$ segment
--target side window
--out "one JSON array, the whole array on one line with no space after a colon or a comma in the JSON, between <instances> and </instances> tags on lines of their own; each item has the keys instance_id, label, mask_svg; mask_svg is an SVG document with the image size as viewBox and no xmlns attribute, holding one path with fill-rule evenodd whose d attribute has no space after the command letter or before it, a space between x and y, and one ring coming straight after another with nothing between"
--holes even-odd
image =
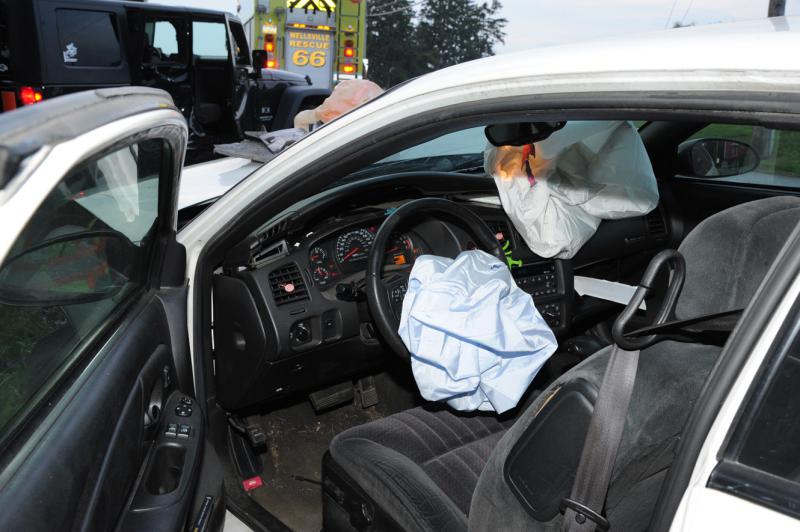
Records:
<instances>
[{"instance_id":1,"label":"side window","mask_svg":"<svg viewBox=\"0 0 800 532\"><path fill-rule=\"evenodd\" d=\"M193 54L203 59L228 59L228 46L226 25L221 22L212 22L194 21L192 25L193 27Z\"/></svg>"},{"instance_id":2,"label":"side window","mask_svg":"<svg viewBox=\"0 0 800 532\"><path fill-rule=\"evenodd\" d=\"M755 409L752 424L743 431L742 440L738 458L740 463L798 483L798 490L800 490L800 401L796 401L796 393L800 385L800 341L796 341L790 350L776 366L772 381L766 385L761 403Z\"/></svg>"},{"instance_id":3,"label":"side window","mask_svg":"<svg viewBox=\"0 0 800 532\"><path fill-rule=\"evenodd\" d=\"M787 321L787 329L782 340L776 344L775 352L765 365L759 378L750 394L737 426L733 432L721 463L717 466L711 481L711 486L785 513L800 517L800 419L800 403L797 399L797 391L800 387L800 337L797 333L796 322L798 318L796 312L794 318Z\"/></svg>"},{"instance_id":4,"label":"side window","mask_svg":"<svg viewBox=\"0 0 800 532\"><path fill-rule=\"evenodd\" d=\"M169 20L151 20L145 23L145 33L147 37L143 52L142 62L147 64L160 63L185 63L184 55L181 50L182 46L179 40L180 30L180 22Z\"/></svg>"},{"instance_id":5,"label":"side window","mask_svg":"<svg viewBox=\"0 0 800 532\"><path fill-rule=\"evenodd\" d=\"M735 183L788 188L800 188L800 131L770 129L757 126L731 124L711 124L698 132L680 146L679 151L684 150L686 164L679 164L685 170L679 173L691 177L700 177Z\"/></svg>"},{"instance_id":6,"label":"side window","mask_svg":"<svg viewBox=\"0 0 800 532\"><path fill-rule=\"evenodd\" d=\"M61 58L65 66L72 67L80 66L101 67L117 66L121 64L121 55L120 46L117 34L115 16L111 13L106 12L66 9L58 9L56 12L57 28L60 46Z\"/></svg>"},{"instance_id":7,"label":"side window","mask_svg":"<svg viewBox=\"0 0 800 532\"><path fill-rule=\"evenodd\" d=\"M168 148L162 140L147 140L117 150L75 168L53 189L19 236L0 267L0 439L5 438L14 426L47 392L61 373L81 354L86 344L146 282L153 234L158 221L159 175Z\"/></svg>"}]
</instances>

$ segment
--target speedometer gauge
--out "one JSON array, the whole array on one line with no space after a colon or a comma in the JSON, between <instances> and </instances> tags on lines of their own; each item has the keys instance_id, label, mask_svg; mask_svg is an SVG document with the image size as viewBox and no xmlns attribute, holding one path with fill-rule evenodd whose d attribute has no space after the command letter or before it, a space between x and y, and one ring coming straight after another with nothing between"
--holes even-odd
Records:
<instances>
[{"instance_id":1,"label":"speedometer gauge","mask_svg":"<svg viewBox=\"0 0 800 532\"><path fill-rule=\"evenodd\" d=\"M374 239L374 234L365 228L353 230L342 234L336 239L335 253L337 261L341 264L362 261L367 259L371 247Z\"/></svg>"}]
</instances>

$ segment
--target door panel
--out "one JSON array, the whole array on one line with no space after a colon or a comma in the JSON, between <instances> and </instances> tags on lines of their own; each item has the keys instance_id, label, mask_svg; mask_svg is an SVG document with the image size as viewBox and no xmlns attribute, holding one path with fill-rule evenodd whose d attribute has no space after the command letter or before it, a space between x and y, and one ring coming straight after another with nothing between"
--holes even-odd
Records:
<instances>
[{"instance_id":1,"label":"door panel","mask_svg":"<svg viewBox=\"0 0 800 532\"><path fill-rule=\"evenodd\" d=\"M0 225L9 228L0 243L0 399L0 530L133 530L176 531L199 520L201 532L217 529L225 510L221 476L213 456L206 456L206 420L200 401L195 400L186 327L185 249L175 242L177 184L187 138L185 121L164 92L134 87L65 96L11 114L0 126L0 148L23 156L54 146L30 174L10 163L0 183L17 182L0 213ZM202 491L196 487L202 475Z\"/></svg>"},{"instance_id":2,"label":"door panel","mask_svg":"<svg viewBox=\"0 0 800 532\"><path fill-rule=\"evenodd\" d=\"M139 304L93 362L78 379L76 394L64 398L41 425L43 430L32 444L17 455L13 477L3 485L0 495L0 530L52 530L52 523L61 523L64 529L113 530L119 521L123 530L181 530L194 496L193 487L202 457L204 429L199 407L193 400L192 415L181 420L193 427L188 439L165 438L164 422L175 420L174 408L184 394L178 389L169 330L163 305L150 293ZM158 451L166 447L175 451L167 455ZM179 462L174 456L186 457ZM129 504L130 493L136 493Z\"/></svg>"}]
</instances>

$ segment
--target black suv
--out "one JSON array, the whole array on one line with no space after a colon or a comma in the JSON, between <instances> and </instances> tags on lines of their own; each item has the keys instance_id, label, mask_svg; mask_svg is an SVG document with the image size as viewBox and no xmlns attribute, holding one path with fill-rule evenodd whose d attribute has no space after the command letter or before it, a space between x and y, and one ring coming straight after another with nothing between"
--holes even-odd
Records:
<instances>
[{"instance_id":1,"label":"black suv","mask_svg":"<svg viewBox=\"0 0 800 532\"><path fill-rule=\"evenodd\" d=\"M288 72L261 69L260 51L256 51L252 60L241 21L223 12L122 1L86 0L0 0L0 92L3 112L62 94L93 88L134 85L162 88L169 92L189 123L191 130L188 162L196 162L209 158L214 144L241 140L244 131L281 129L290 126L297 111L318 106L328 94L328 90L312 87L306 78Z\"/></svg>"}]
</instances>

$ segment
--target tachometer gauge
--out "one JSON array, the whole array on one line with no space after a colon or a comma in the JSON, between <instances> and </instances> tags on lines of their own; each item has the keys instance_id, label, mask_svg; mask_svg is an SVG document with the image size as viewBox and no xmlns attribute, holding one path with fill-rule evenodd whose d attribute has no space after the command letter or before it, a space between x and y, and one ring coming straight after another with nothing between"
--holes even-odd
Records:
<instances>
[{"instance_id":1,"label":"tachometer gauge","mask_svg":"<svg viewBox=\"0 0 800 532\"><path fill-rule=\"evenodd\" d=\"M374 239L374 234L365 228L342 233L336 240L335 253L337 261L342 264L356 262L366 260Z\"/></svg>"},{"instance_id":2,"label":"tachometer gauge","mask_svg":"<svg viewBox=\"0 0 800 532\"><path fill-rule=\"evenodd\" d=\"M392 234L390 238L390 243L385 252L385 263L401 266L413 263L415 258L413 242L409 236L404 234Z\"/></svg>"}]
</instances>

